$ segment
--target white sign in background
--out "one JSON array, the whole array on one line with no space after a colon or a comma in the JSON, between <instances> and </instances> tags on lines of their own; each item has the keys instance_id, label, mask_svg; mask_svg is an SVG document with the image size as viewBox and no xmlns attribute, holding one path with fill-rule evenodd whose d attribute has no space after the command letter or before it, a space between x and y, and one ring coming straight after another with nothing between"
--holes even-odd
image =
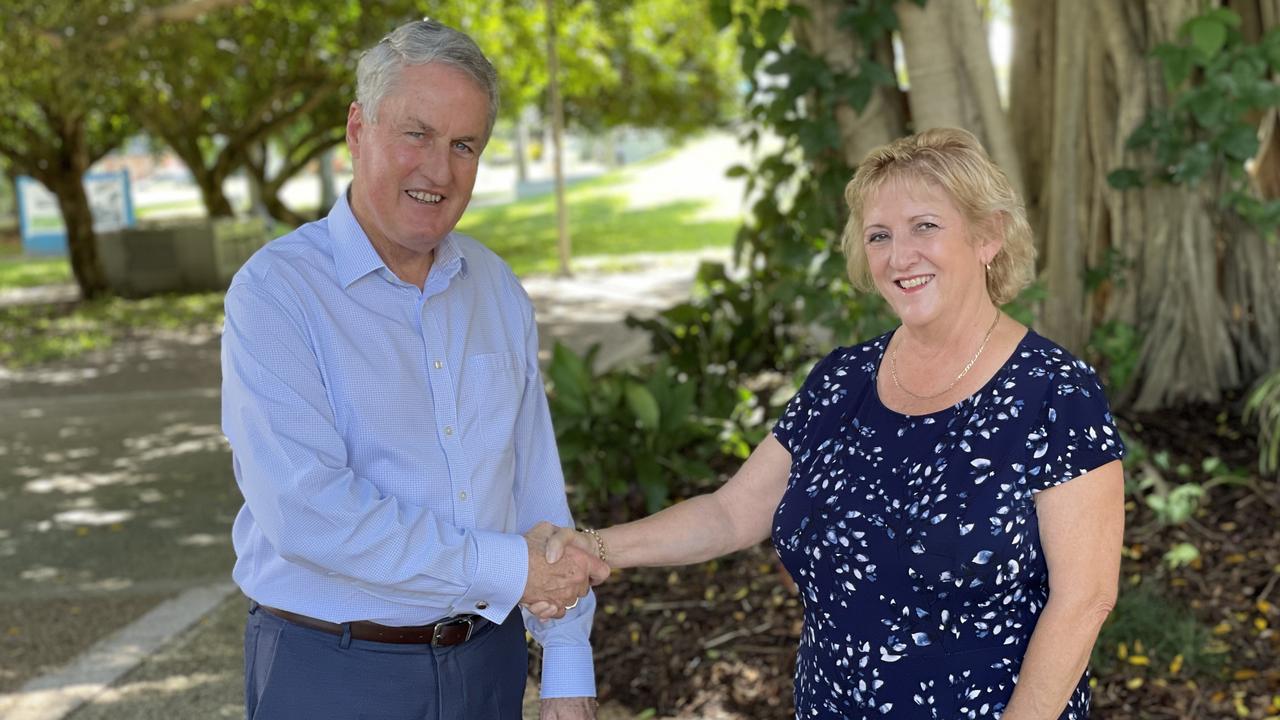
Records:
<instances>
[{"instance_id":1,"label":"white sign in background","mask_svg":"<svg viewBox=\"0 0 1280 720\"><path fill-rule=\"evenodd\" d=\"M112 232L135 224L129 183L126 170L115 173L97 173L85 176L84 184L93 219L93 228L96 233ZM24 242L39 240L45 245L60 238L65 247L65 224L62 218L56 196L35 179L23 176L18 179L18 197Z\"/></svg>"}]
</instances>

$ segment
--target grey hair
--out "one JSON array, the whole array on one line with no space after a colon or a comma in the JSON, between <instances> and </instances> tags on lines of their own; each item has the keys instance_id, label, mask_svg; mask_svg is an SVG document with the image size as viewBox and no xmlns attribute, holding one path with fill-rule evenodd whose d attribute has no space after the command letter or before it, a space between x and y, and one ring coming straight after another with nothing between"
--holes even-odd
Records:
<instances>
[{"instance_id":1,"label":"grey hair","mask_svg":"<svg viewBox=\"0 0 1280 720\"><path fill-rule=\"evenodd\" d=\"M479 88L487 95L489 107L486 135L492 131L497 115L499 103L498 79L496 70L473 40L465 34L430 18L401 25L386 36L376 45L363 53L357 67L357 101L371 123L377 123L377 113L382 100L399 79L404 66L440 63L458 69L474 80Z\"/></svg>"}]
</instances>

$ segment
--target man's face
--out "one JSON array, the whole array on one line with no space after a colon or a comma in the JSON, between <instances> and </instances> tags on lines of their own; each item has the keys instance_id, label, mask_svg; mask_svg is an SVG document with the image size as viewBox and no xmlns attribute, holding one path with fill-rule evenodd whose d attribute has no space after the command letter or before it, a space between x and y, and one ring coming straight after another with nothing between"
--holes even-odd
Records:
<instances>
[{"instance_id":1,"label":"man's face","mask_svg":"<svg viewBox=\"0 0 1280 720\"><path fill-rule=\"evenodd\" d=\"M347 140L354 163L354 177L351 193L353 212L377 249L382 255L429 254L452 231L469 203L476 177L479 157L487 140L488 97L468 75L448 65L432 63L404 67L398 80L377 107L377 122L372 124L360 104L351 104L347 126Z\"/></svg>"}]
</instances>

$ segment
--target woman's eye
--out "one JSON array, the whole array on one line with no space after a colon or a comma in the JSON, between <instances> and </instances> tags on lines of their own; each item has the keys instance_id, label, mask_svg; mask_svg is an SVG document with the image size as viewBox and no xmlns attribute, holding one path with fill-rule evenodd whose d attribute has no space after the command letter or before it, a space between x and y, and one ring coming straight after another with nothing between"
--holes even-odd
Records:
<instances>
[{"instance_id":1,"label":"woman's eye","mask_svg":"<svg viewBox=\"0 0 1280 720\"><path fill-rule=\"evenodd\" d=\"M873 243L877 242L882 241L888 238L888 234L883 232L878 232L870 235L867 239L867 243Z\"/></svg>"},{"instance_id":2,"label":"woman's eye","mask_svg":"<svg viewBox=\"0 0 1280 720\"><path fill-rule=\"evenodd\" d=\"M917 227L923 230L931 230L939 228L937 225L931 222L921 222Z\"/></svg>"}]
</instances>

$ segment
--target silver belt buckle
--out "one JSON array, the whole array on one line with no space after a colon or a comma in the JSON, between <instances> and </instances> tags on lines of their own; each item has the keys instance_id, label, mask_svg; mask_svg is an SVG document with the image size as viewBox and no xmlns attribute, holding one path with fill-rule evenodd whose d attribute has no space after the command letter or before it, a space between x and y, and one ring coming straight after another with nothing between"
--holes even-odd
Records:
<instances>
[{"instance_id":1,"label":"silver belt buckle","mask_svg":"<svg viewBox=\"0 0 1280 720\"><path fill-rule=\"evenodd\" d=\"M466 642L470 640L474 627L475 621L473 617L469 616L459 616L452 619L436 623L433 630L432 643L432 647L438 647L442 628L450 627L461 624L466 624L466 634L461 642Z\"/></svg>"}]
</instances>

